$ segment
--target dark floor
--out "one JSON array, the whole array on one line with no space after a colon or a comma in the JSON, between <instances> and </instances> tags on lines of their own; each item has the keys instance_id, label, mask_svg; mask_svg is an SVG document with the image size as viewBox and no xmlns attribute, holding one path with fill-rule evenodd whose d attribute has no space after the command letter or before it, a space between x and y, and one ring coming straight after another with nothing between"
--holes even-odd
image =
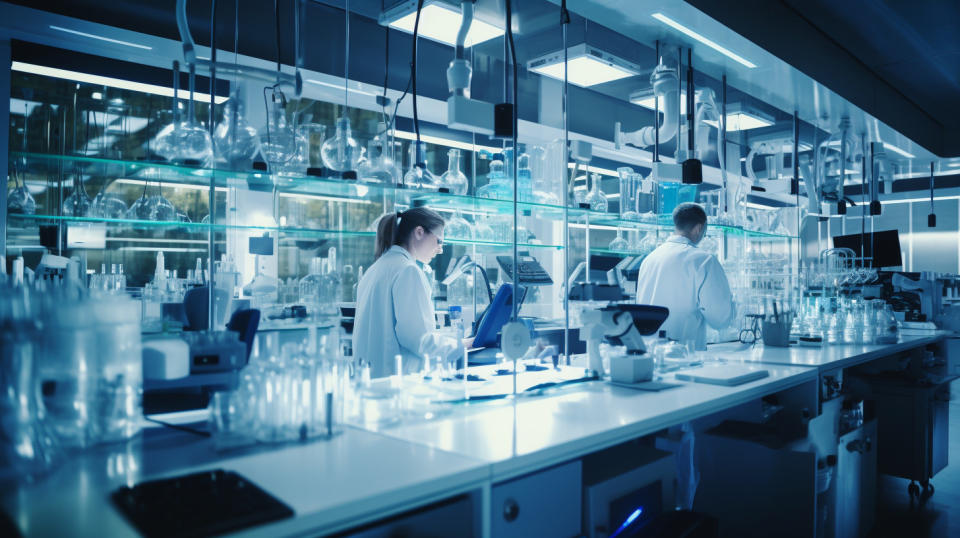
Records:
<instances>
[{"instance_id":1,"label":"dark floor","mask_svg":"<svg viewBox=\"0 0 960 538\"><path fill-rule=\"evenodd\" d=\"M950 421L948 465L930 481L935 489L933 496L922 505L914 502L912 506L907 492L908 480L885 476L881 476L878 482L877 524L869 537L874 538L888 537L935 538L960 538L960 383L954 382L952 389L952 400L949 407Z\"/></svg>"}]
</instances>

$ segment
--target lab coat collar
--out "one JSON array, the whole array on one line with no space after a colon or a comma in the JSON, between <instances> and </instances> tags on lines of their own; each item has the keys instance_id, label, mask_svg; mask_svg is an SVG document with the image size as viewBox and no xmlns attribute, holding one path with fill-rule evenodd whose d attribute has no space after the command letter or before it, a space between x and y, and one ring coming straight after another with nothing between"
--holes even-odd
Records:
<instances>
[{"instance_id":1,"label":"lab coat collar","mask_svg":"<svg viewBox=\"0 0 960 538\"><path fill-rule=\"evenodd\" d=\"M393 245L387 252L395 252L400 254L410 261L414 261L412 255L403 247L399 245Z\"/></svg>"},{"instance_id":2,"label":"lab coat collar","mask_svg":"<svg viewBox=\"0 0 960 538\"><path fill-rule=\"evenodd\" d=\"M670 242L688 245L692 247L696 247L691 240L681 235L673 234L666 239L667 242Z\"/></svg>"}]
</instances>

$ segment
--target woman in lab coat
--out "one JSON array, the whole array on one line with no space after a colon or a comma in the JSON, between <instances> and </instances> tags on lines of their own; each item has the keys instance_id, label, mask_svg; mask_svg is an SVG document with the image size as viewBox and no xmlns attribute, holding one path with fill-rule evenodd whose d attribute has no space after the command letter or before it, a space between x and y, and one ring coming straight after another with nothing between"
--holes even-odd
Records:
<instances>
[{"instance_id":1,"label":"woman in lab coat","mask_svg":"<svg viewBox=\"0 0 960 538\"><path fill-rule=\"evenodd\" d=\"M454 339L437 334L430 284L421 266L426 265L442 250L445 221L439 214L427 208L420 207L382 216L377 231L375 261L364 274L358 285L353 341L354 357L370 364L373 378L396 374L395 356L401 354L405 373L421 371L424 356L446 358L456 352L462 344Z\"/></svg>"}]
</instances>

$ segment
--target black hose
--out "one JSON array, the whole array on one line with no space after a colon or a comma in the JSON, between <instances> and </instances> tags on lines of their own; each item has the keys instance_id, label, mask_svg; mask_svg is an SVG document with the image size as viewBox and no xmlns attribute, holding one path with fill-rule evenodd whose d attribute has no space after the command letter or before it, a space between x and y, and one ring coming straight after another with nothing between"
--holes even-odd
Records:
<instances>
[{"instance_id":1,"label":"black hose","mask_svg":"<svg viewBox=\"0 0 960 538\"><path fill-rule=\"evenodd\" d=\"M413 35L411 70L413 105L413 119L416 138L416 147L414 151L414 161L420 161L420 147L421 141L420 137L419 122L417 100L417 50L418 32L420 19L424 1L418 0ZM425 168L425 163L415 162L416 166L424 165Z\"/></svg>"}]
</instances>

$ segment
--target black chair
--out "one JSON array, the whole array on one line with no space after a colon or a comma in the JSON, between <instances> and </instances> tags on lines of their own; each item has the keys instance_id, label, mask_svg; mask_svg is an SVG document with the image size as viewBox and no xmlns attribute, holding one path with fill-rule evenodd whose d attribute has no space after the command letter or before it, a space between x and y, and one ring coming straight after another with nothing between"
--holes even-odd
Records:
<instances>
[{"instance_id":1,"label":"black chair","mask_svg":"<svg viewBox=\"0 0 960 538\"><path fill-rule=\"evenodd\" d=\"M209 287L203 286L189 289L185 292L183 303L186 322L183 330L192 331L200 331L208 329L209 293ZM226 291L221 289L214 289L214 312L223 312L227 309L230 299Z\"/></svg>"},{"instance_id":2,"label":"black chair","mask_svg":"<svg viewBox=\"0 0 960 538\"><path fill-rule=\"evenodd\" d=\"M235 311L227 325L227 329L238 333L241 340L246 344L246 351L247 363L249 360L260 319L260 311L257 309L243 309Z\"/></svg>"}]
</instances>

